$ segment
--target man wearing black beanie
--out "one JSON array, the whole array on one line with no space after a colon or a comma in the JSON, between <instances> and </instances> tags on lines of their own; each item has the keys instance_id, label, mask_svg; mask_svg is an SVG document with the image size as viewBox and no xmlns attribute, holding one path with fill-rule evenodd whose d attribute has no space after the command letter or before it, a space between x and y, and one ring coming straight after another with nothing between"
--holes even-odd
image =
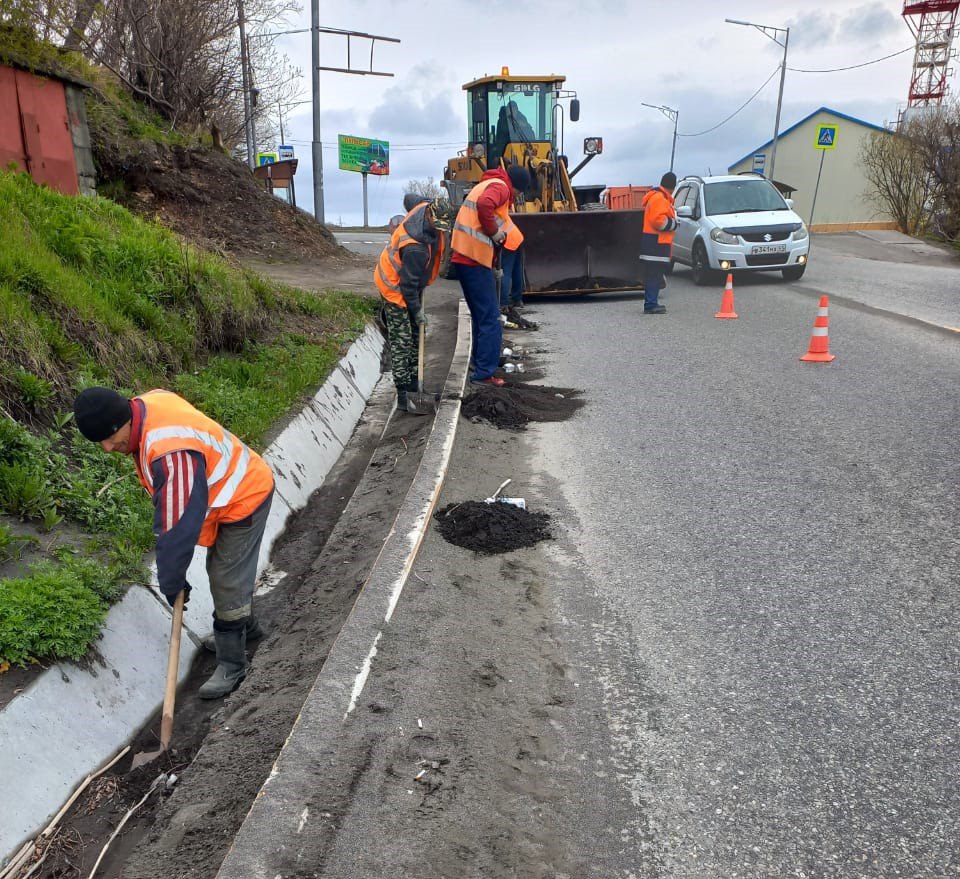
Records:
<instances>
[{"instance_id":1,"label":"man wearing black beanie","mask_svg":"<svg viewBox=\"0 0 960 879\"><path fill-rule=\"evenodd\" d=\"M677 222L673 193L677 183L676 175L671 171L663 175L659 186L647 193L642 202L644 217L639 257L644 263L645 270L644 277L644 314L651 315L665 314L666 309L658 300L659 292L665 285L664 276L670 269L672 258L672 245Z\"/></svg>"},{"instance_id":2,"label":"man wearing black beanie","mask_svg":"<svg viewBox=\"0 0 960 879\"><path fill-rule=\"evenodd\" d=\"M91 387L79 393L74 404L74 416L80 433L109 452L132 455L140 482L153 498L158 586L172 607L181 591L190 596L185 574L198 544L208 548L206 566L214 603L214 635L218 664L213 676L198 689L200 698L219 698L233 691L245 677L248 663L245 650L247 637L262 634L251 612L259 552L274 490L273 476L263 459L232 434L176 394L158 389L130 399L106 387Z\"/></svg>"}]
</instances>

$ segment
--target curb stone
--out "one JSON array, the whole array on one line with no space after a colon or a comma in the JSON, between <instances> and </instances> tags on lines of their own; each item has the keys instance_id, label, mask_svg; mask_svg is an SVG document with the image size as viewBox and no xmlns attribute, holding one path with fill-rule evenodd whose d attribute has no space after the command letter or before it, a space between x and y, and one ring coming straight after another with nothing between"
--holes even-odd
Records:
<instances>
[{"instance_id":1,"label":"curb stone","mask_svg":"<svg viewBox=\"0 0 960 879\"><path fill-rule=\"evenodd\" d=\"M460 302L457 344L438 410L418 469L382 549L305 702L284 745L220 867L216 879L273 879L306 873L311 856L335 830L317 805L317 782L334 761L341 728L350 721L375 656L382 633L387 628L421 544L440 493L455 438L467 375L470 349L470 318L464 302Z\"/></svg>"},{"instance_id":2,"label":"curb stone","mask_svg":"<svg viewBox=\"0 0 960 879\"><path fill-rule=\"evenodd\" d=\"M152 588L134 587L109 611L95 661L87 668L61 662L50 667L0 711L0 787L8 793L0 799L0 866L56 812L77 784L126 744L159 707L164 686L171 617L167 603L156 590L155 567L151 568ZM258 574L266 567L274 541L284 528L287 518L305 505L340 456L380 378L380 357L385 338L372 325L356 340L312 400L263 453L276 478L276 491L258 562ZM200 641L211 630L213 606L205 570L206 549L198 548L186 575L194 588L184 619L185 637L181 641L180 680L186 677Z\"/></svg>"}]
</instances>

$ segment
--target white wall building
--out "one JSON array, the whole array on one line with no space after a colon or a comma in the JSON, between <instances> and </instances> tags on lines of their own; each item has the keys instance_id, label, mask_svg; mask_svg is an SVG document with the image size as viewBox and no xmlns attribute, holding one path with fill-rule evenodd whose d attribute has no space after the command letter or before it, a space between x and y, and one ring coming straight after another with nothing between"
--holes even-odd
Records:
<instances>
[{"instance_id":1,"label":"white wall building","mask_svg":"<svg viewBox=\"0 0 960 879\"><path fill-rule=\"evenodd\" d=\"M806 222L810 223L813 210L812 227L814 231L847 231L857 229L897 229L891 216L871 201L868 194L870 188L859 160L861 144L873 132L891 133L884 128L822 106L778 136L775 174L776 180L793 191L794 208ZM769 169L771 141L767 141L729 167L729 174ZM834 144L831 149L817 149L818 134L822 134L825 145ZM823 162L819 186L816 190L821 157ZM817 193L814 207L814 189Z\"/></svg>"}]
</instances>

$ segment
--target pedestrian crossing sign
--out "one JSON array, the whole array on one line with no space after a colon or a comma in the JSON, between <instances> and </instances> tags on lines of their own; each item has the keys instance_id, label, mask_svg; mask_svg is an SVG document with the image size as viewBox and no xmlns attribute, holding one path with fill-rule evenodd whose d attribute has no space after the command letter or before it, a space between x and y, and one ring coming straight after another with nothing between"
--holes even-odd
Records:
<instances>
[{"instance_id":1,"label":"pedestrian crossing sign","mask_svg":"<svg viewBox=\"0 0 960 879\"><path fill-rule=\"evenodd\" d=\"M821 150L833 150L836 146L838 131L838 125L818 125L815 148Z\"/></svg>"}]
</instances>

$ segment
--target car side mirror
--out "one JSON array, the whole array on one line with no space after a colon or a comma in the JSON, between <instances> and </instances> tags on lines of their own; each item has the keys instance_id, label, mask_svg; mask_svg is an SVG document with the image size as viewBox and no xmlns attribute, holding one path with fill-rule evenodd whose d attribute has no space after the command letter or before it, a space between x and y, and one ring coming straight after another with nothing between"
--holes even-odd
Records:
<instances>
[{"instance_id":1,"label":"car side mirror","mask_svg":"<svg viewBox=\"0 0 960 879\"><path fill-rule=\"evenodd\" d=\"M794 200L790 198L786 198L785 201L788 208L793 209L794 207Z\"/></svg>"},{"instance_id":2,"label":"car side mirror","mask_svg":"<svg viewBox=\"0 0 960 879\"><path fill-rule=\"evenodd\" d=\"M693 219L693 210L692 206L687 205L683 205L676 209L677 217L680 218Z\"/></svg>"}]
</instances>

